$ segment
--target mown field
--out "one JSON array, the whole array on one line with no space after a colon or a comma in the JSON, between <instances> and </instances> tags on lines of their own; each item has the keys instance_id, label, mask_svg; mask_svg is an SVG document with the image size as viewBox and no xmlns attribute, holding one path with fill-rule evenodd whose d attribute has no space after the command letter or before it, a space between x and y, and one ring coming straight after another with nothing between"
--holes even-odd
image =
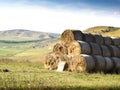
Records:
<instances>
[{"instance_id":1,"label":"mown field","mask_svg":"<svg viewBox=\"0 0 120 90\"><path fill-rule=\"evenodd\" d=\"M120 88L120 76L117 74L112 74L96 73L88 74L90 73L86 73L68 72L67 71L61 72L57 72L54 70L52 71L44 69L44 64L43 66L44 59L46 54L52 50L51 47L55 44L47 41L44 41L41 43L50 44L45 46L40 47L42 46L33 47L36 43L40 43L38 42L34 42L26 43L20 44L22 43L0 43L0 90L62 90L60 89L65 90L94 90L119 90ZM6 68L9 71L7 72L3 72Z\"/></svg>"}]
</instances>

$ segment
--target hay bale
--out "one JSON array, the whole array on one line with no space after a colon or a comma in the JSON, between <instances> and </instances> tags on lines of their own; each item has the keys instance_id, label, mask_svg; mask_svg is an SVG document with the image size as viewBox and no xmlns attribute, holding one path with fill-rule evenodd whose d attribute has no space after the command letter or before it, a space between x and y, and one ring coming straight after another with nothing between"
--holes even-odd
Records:
<instances>
[{"instance_id":1,"label":"hay bale","mask_svg":"<svg viewBox=\"0 0 120 90\"><path fill-rule=\"evenodd\" d=\"M118 37L112 37L113 44L117 46L119 46L120 44L120 38Z\"/></svg>"},{"instance_id":2,"label":"hay bale","mask_svg":"<svg viewBox=\"0 0 120 90\"><path fill-rule=\"evenodd\" d=\"M106 65L104 57L99 55L95 55L94 57L95 63L95 71L97 72L101 72L105 71L105 67Z\"/></svg>"},{"instance_id":3,"label":"hay bale","mask_svg":"<svg viewBox=\"0 0 120 90\"><path fill-rule=\"evenodd\" d=\"M44 64L44 67L47 69L52 70L57 69L58 65L60 61L58 58L59 57L54 54L50 54L46 55L46 56Z\"/></svg>"},{"instance_id":4,"label":"hay bale","mask_svg":"<svg viewBox=\"0 0 120 90\"><path fill-rule=\"evenodd\" d=\"M119 73L120 73L120 58L116 57L112 57L112 59L114 63L115 67L114 68L114 72Z\"/></svg>"},{"instance_id":5,"label":"hay bale","mask_svg":"<svg viewBox=\"0 0 120 90\"><path fill-rule=\"evenodd\" d=\"M101 46L102 54L102 55L106 57L110 57L111 56L111 52L108 46L103 45L99 45Z\"/></svg>"},{"instance_id":6,"label":"hay bale","mask_svg":"<svg viewBox=\"0 0 120 90\"><path fill-rule=\"evenodd\" d=\"M75 56L75 55L86 54L91 54L91 50L90 46L87 42L81 41L73 41L68 48L68 55Z\"/></svg>"},{"instance_id":7,"label":"hay bale","mask_svg":"<svg viewBox=\"0 0 120 90\"><path fill-rule=\"evenodd\" d=\"M114 66L113 60L109 57L104 57L106 64L105 69L105 73L112 73Z\"/></svg>"},{"instance_id":8,"label":"hay bale","mask_svg":"<svg viewBox=\"0 0 120 90\"><path fill-rule=\"evenodd\" d=\"M66 63L65 68L64 66L64 70L68 70L69 68L69 64L71 57L67 55L56 55L52 53L53 54L50 54L46 55L46 59L45 60L44 65L46 69L53 70L58 68L58 65L60 61L65 61Z\"/></svg>"},{"instance_id":9,"label":"hay bale","mask_svg":"<svg viewBox=\"0 0 120 90\"><path fill-rule=\"evenodd\" d=\"M110 45L109 48L111 52L113 58L114 57L120 57L120 49L116 46Z\"/></svg>"},{"instance_id":10,"label":"hay bale","mask_svg":"<svg viewBox=\"0 0 120 90\"><path fill-rule=\"evenodd\" d=\"M67 47L64 45L60 43L58 43L54 45L53 49L53 53L55 53L57 55L63 55L63 54L67 55L68 51L67 52Z\"/></svg>"},{"instance_id":11,"label":"hay bale","mask_svg":"<svg viewBox=\"0 0 120 90\"><path fill-rule=\"evenodd\" d=\"M75 40L83 40L84 36L84 34L79 30L66 30L62 33L61 38L62 43L66 45L67 47L70 43L71 42Z\"/></svg>"},{"instance_id":12,"label":"hay bale","mask_svg":"<svg viewBox=\"0 0 120 90\"><path fill-rule=\"evenodd\" d=\"M69 71L76 71L78 63L80 62L80 57L82 56L78 55L77 56L73 56L70 62Z\"/></svg>"},{"instance_id":13,"label":"hay bale","mask_svg":"<svg viewBox=\"0 0 120 90\"><path fill-rule=\"evenodd\" d=\"M84 33L84 40L87 42L95 42L95 39L93 35L89 33Z\"/></svg>"},{"instance_id":14,"label":"hay bale","mask_svg":"<svg viewBox=\"0 0 120 90\"><path fill-rule=\"evenodd\" d=\"M95 34L94 36L95 40L96 43L100 44L104 44L104 40L102 36L103 35L99 35Z\"/></svg>"},{"instance_id":15,"label":"hay bale","mask_svg":"<svg viewBox=\"0 0 120 90\"><path fill-rule=\"evenodd\" d=\"M73 57L70 63L70 67L71 71L85 72L92 72L93 71L95 67L95 63L93 57L91 55L81 54L83 55L78 55Z\"/></svg>"},{"instance_id":16,"label":"hay bale","mask_svg":"<svg viewBox=\"0 0 120 90\"><path fill-rule=\"evenodd\" d=\"M93 55L102 55L102 51L100 45L99 44L90 42L91 51Z\"/></svg>"},{"instance_id":17,"label":"hay bale","mask_svg":"<svg viewBox=\"0 0 120 90\"><path fill-rule=\"evenodd\" d=\"M109 37L103 37L104 39L104 44L107 45L112 45L113 43L112 44L112 39Z\"/></svg>"}]
</instances>

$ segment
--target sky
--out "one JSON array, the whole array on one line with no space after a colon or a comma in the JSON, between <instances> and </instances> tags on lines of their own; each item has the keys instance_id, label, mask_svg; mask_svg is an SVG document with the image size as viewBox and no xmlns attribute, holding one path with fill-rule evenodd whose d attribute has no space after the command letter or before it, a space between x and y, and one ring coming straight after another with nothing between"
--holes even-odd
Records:
<instances>
[{"instance_id":1,"label":"sky","mask_svg":"<svg viewBox=\"0 0 120 90\"><path fill-rule=\"evenodd\" d=\"M15 29L25 29L29 30L47 32L58 33L62 33L64 30L69 29L73 29L84 30L91 27L98 26L111 26L120 27L120 0L0 0L0 31Z\"/></svg>"}]
</instances>

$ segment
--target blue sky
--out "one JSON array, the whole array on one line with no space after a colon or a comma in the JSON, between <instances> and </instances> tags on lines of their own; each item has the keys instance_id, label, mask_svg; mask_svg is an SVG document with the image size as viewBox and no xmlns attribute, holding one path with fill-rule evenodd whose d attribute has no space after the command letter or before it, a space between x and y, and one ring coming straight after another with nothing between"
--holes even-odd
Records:
<instances>
[{"instance_id":1,"label":"blue sky","mask_svg":"<svg viewBox=\"0 0 120 90\"><path fill-rule=\"evenodd\" d=\"M38 31L52 32L57 33L61 33L66 29L77 29L82 30L86 29L90 27L102 25L113 26L120 27L120 0L0 0L0 31L14 29L26 29Z\"/></svg>"}]
</instances>

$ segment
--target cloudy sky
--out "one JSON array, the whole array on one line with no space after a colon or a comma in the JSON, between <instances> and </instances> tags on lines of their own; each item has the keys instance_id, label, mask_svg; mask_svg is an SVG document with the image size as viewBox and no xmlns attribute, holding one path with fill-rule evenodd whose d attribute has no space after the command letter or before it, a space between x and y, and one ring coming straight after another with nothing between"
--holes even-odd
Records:
<instances>
[{"instance_id":1,"label":"cloudy sky","mask_svg":"<svg viewBox=\"0 0 120 90\"><path fill-rule=\"evenodd\" d=\"M37 31L52 32L57 33L61 33L66 29L77 29L82 30L86 29L90 27L102 25L103 26L107 25L108 26L113 26L120 27L120 0L0 0L0 31L14 29L25 29Z\"/></svg>"}]
</instances>

